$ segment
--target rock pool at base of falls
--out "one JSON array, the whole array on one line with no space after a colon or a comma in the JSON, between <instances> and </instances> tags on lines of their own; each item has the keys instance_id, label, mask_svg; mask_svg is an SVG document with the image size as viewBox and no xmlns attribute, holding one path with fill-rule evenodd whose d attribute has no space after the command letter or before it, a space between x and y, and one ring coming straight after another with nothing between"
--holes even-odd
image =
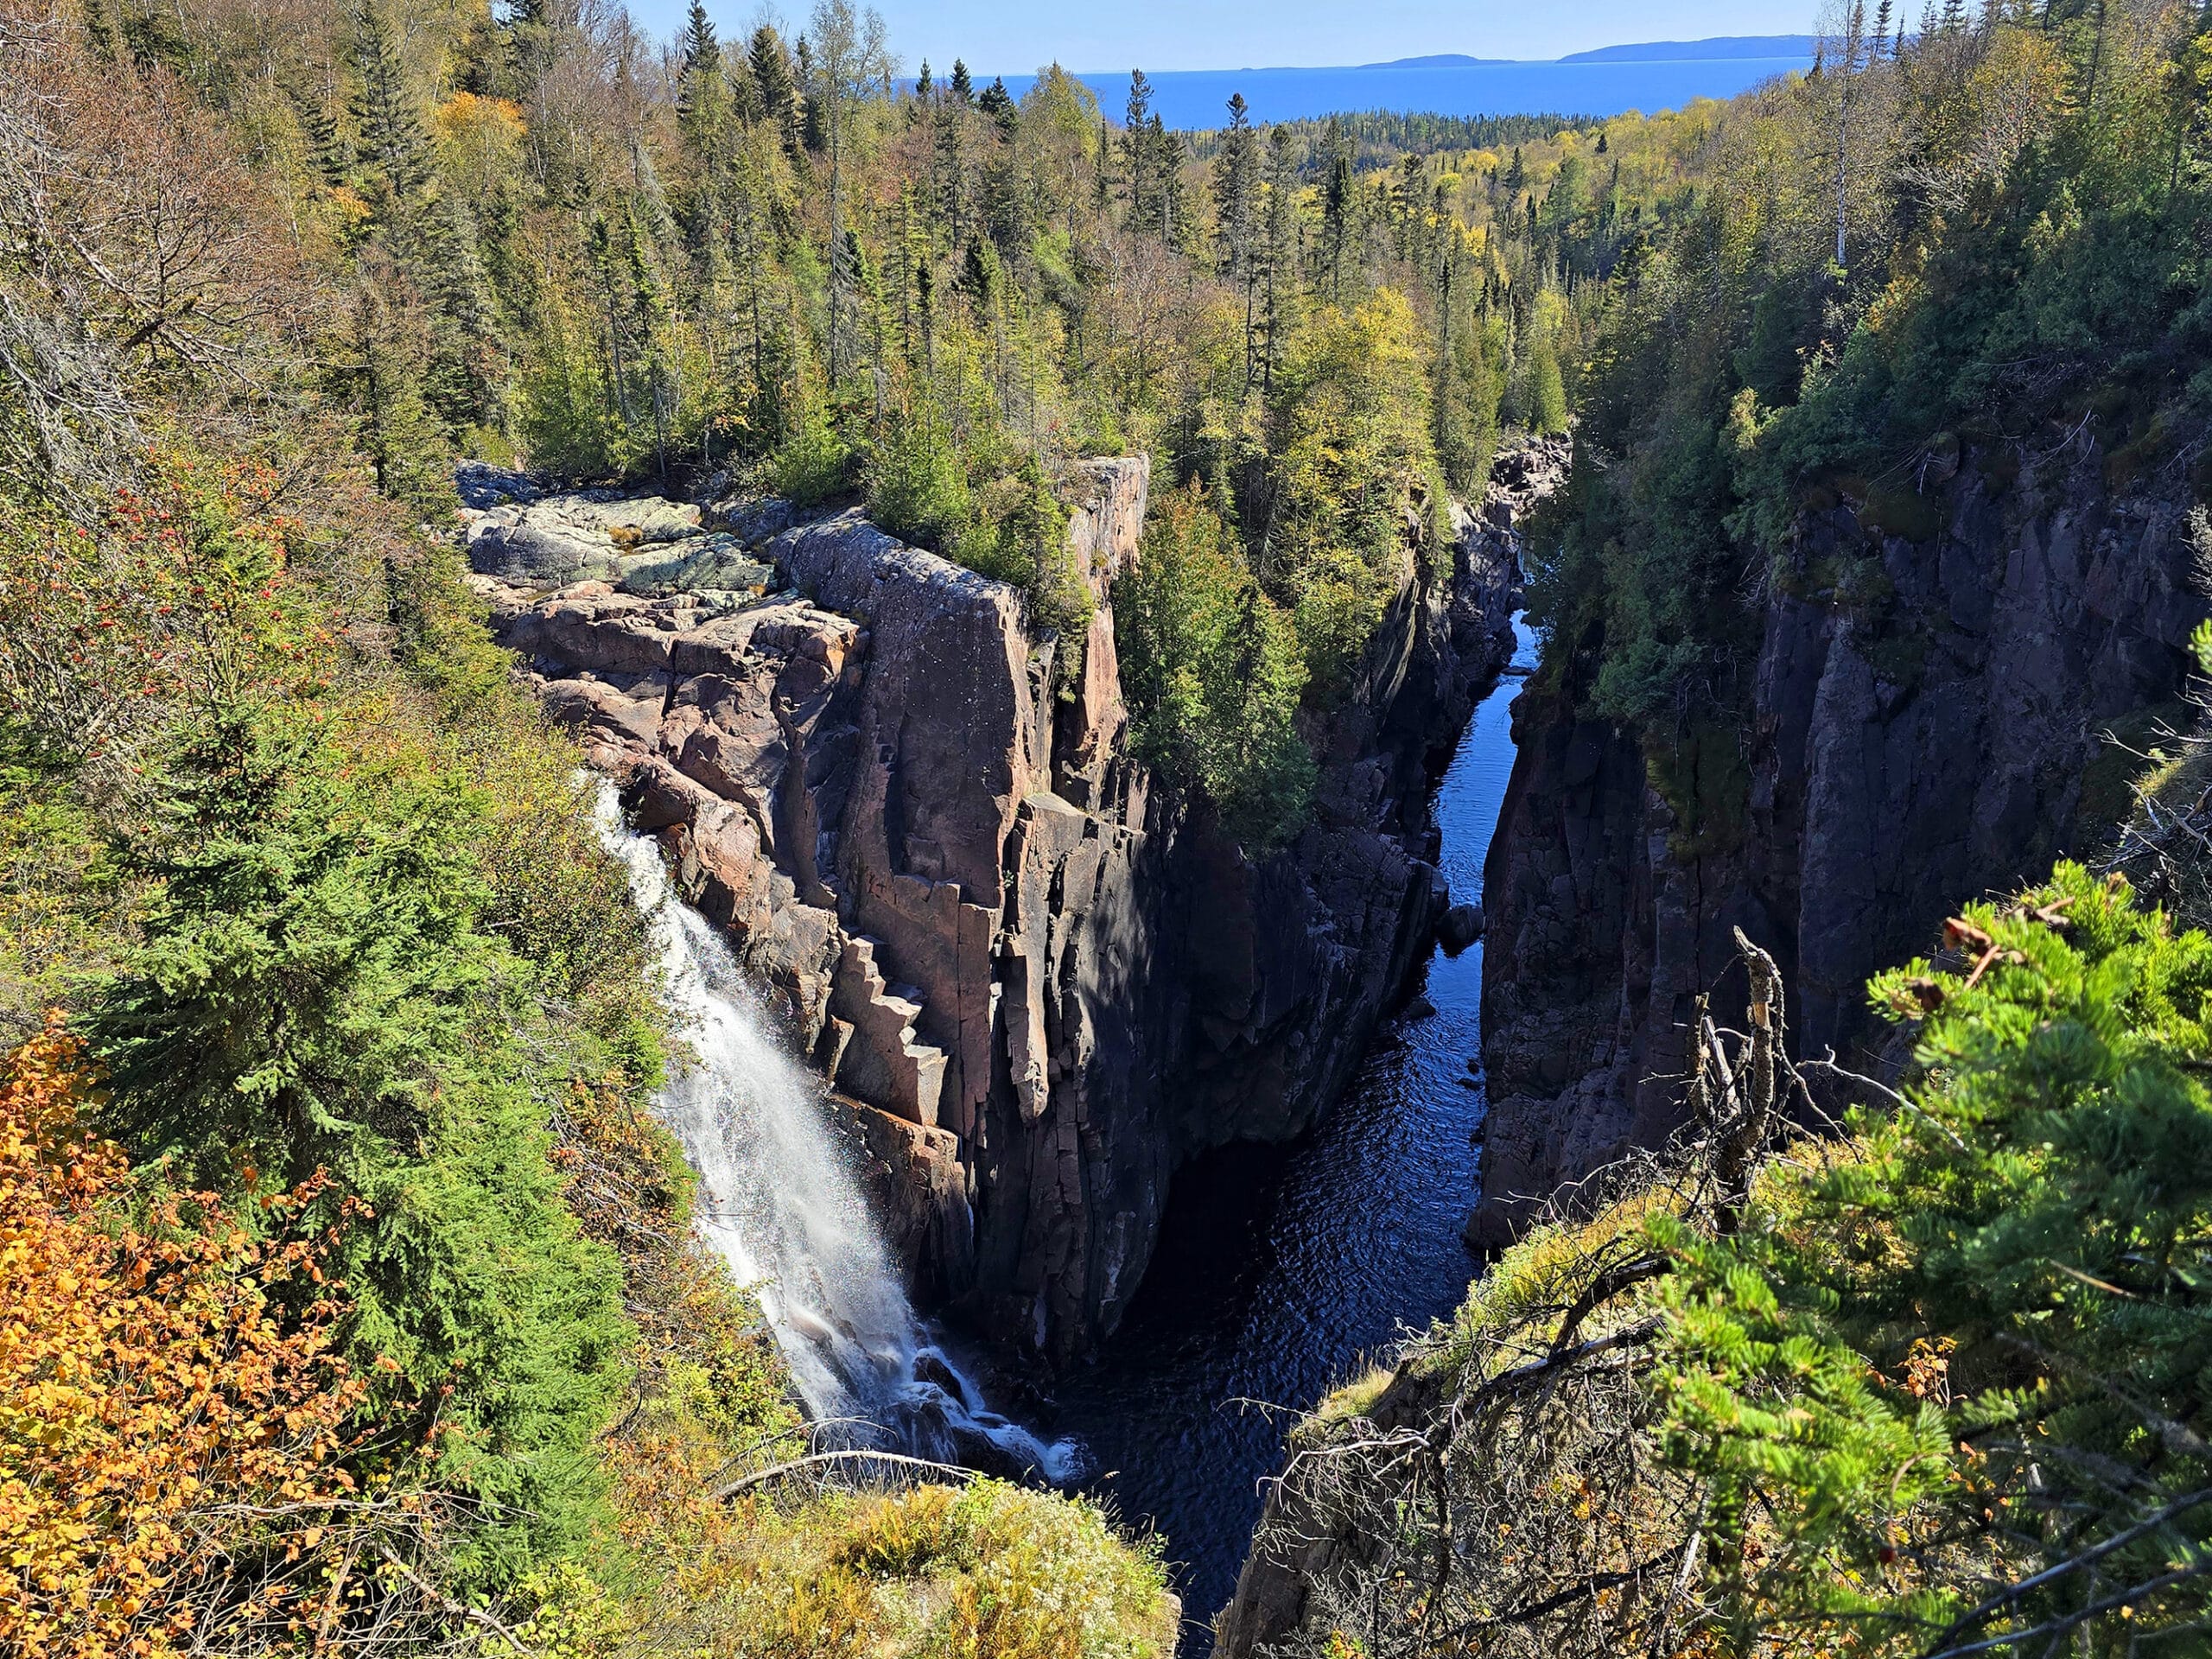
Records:
<instances>
[{"instance_id":1,"label":"rock pool at base of falls","mask_svg":"<svg viewBox=\"0 0 2212 1659\"><path fill-rule=\"evenodd\" d=\"M1479 1046L1480 941L1455 957L1434 953L1422 992L1436 1013L1396 1021L1382 1034L1344 1100L1310 1137L1287 1147L1234 1147L1195 1160L1175 1177L1158 1253L1125 1321L1100 1362L1063 1380L1052 1429L1081 1440L1091 1465L1085 1488L1109 1503L1124 1523L1162 1531L1185 1608L1185 1659L1207 1650L1209 1621L1230 1597L1262 1503L1260 1483L1278 1470L1290 1414L1307 1409L1409 1327L1418 1328L1458 1306L1478 1264L1460 1235L1475 1193L1484 1095L1464 1084ZM1455 895L1480 895L1484 860L1514 759L1508 709L1522 683L1508 677L1478 706L1438 791L1442 868ZM1533 660L1533 638L1518 624L1517 664Z\"/></svg>"}]
</instances>

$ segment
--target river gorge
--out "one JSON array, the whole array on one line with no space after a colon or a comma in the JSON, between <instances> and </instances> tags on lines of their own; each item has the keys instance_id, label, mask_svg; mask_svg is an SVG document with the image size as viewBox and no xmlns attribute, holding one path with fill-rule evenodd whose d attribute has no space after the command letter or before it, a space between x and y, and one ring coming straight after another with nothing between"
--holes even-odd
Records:
<instances>
[{"instance_id":1,"label":"river gorge","mask_svg":"<svg viewBox=\"0 0 2212 1659\"><path fill-rule=\"evenodd\" d=\"M1480 942L1455 956L1435 950L1414 1002L1381 1033L1342 1102L1308 1136L1286 1147L1229 1147L1192 1164L1176 1177L1154 1264L1123 1324L1096 1364L1071 1375L1058 1389L1054 1427L1081 1440L1091 1465L1087 1484L1128 1520L1164 1532L1185 1601L1186 1651L1203 1650L1202 1629L1232 1592L1262 1503L1262 1482L1280 1468L1284 1433L1294 1418L1369 1360L1383 1360L1399 1336L1456 1308L1479 1263L1461 1238L1478 1173L1484 1100L1478 1064L1483 964ZM1514 761L1510 708L1535 657L1535 638L1519 622L1510 669L1478 705L1433 797L1442 868L1454 895L1480 899L1484 861Z\"/></svg>"},{"instance_id":2,"label":"river gorge","mask_svg":"<svg viewBox=\"0 0 2212 1659\"><path fill-rule=\"evenodd\" d=\"M1141 459L1086 461L1066 483L1071 550L1096 607L1079 652L1030 628L1016 591L893 540L852 511L798 521L784 503L537 495L512 474L471 479L470 557L501 640L618 793L633 872L664 865L691 950L747 1001L752 1070L785 1068L780 1128L811 1125L776 1161L738 1156L734 1179L771 1191L717 1198L762 1235L725 1252L767 1301L809 1407L909 1452L1083 1485L1134 1527L1164 1535L1194 1653L1231 1593L1290 1421L1461 1300L1484 1248L1510 1243L1538 1198L1675 1128L1679 1004L1726 967L1731 927L1772 942L1821 1044L1858 1041L1846 988L1910 946L1950 893L2018 878L2100 804L2082 784L2105 721L2170 687L2195 605L2177 575L2177 508L2104 502L2083 463L2001 497L1971 463L1945 482L1953 550L1930 567L1903 537L1876 538L1890 581L1950 620L1911 673L1972 694L1929 700L1861 643L1864 620L1815 593L1777 591L1761 664L1746 839L1687 839L1630 738L1572 714L1572 687L1522 689L1535 643L1517 619L1520 525L1566 470L1563 443L1509 449L1486 500L1457 514L1447 559L1408 536L1398 593L1341 696L1300 716L1318 769L1311 820L1287 845L1255 855L1135 753L1116 652L1114 584L1136 566L1151 479ZM743 1077L680 1081L668 1110L700 1166L747 1135ZM1934 861L1912 893L1845 892L1831 874L1879 870L1868 805L1883 798ZM874 1274L858 1296L787 1291L822 1270L804 1237L836 1208ZM1436 945L1450 909L1486 904L1495 960ZM2023 703L1980 671L1993 653L2044 666L2054 696ZM1872 534L1842 511L1815 524L1822 548ZM833 1204L810 1187L809 1147L849 1184ZM1871 709L1892 710L1898 741L1870 747ZM1986 757L1978 774L1945 766L1964 747Z\"/></svg>"},{"instance_id":3,"label":"river gorge","mask_svg":"<svg viewBox=\"0 0 2212 1659\"><path fill-rule=\"evenodd\" d=\"M1087 462L1070 483L1071 545L1097 605L1076 664L1028 632L1014 592L889 538L851 512L799 522L778 501L543 495L515 474L464 474L471 561L499 638L609 785L608 830L657 928L697 1056L661 1108L706 1179L723 1255L761 1294L812 1416L905 1452L1084 1483L1132 1524L1165 1534L1193 1642L1229 1595L1287 1422L1369 1356L1454 1306L1473 1268L1461 1237L1478 1162L1480 950L1436 946L1447 909L1475 899L1514 753L1507 712L1534 647L1516 620L1520 522L1564 471L1563 445L1530 442L1507 452L1488 499L1458 517L1440 557L1409 535L1399 591L1346 692L1306 728L1319 768L1311 823L1287 846L1255 857L1134 757L1116 659L1112 587L1136 562L1149 478L1141 461Z\"/></svg>"}]
</instances>

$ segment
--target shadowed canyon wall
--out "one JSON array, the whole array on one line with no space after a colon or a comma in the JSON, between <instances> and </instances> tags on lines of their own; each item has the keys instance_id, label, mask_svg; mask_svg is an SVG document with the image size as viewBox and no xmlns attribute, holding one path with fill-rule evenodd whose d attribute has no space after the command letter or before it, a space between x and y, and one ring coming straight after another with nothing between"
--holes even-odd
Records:
<instances>
[{"instance_id":1,"label":"shadowed canyon wall","mask_svg":"<svg viewBox=\"0 0 2212 1659\"><path fill-rule=\"evenodd\" d=\"M1934 948L1942 920L1966 899L2041 875L2059 855L2088 853L2126 807L2128 756L2107 734L2146 748L2161 715L2178 719L2190 632L2206 610L2192 579L2183 487L2112 488L2102 454L2085 444L2028 469L1984 454L1923 481L1929 518L1909 539L1847 501L1808 515L1764 599L1749 718L1722 753L1708 744L1694 757L1719 783L1666 756L1667 791L1635 735L1578 715L1574 664L1554 663L1515 706L1517 765L1484 875L1489 918L1482 1027L1491 1103L1481 1199L1469 1237L1489 1246L1510 1240L1541 1196L1673 1129L1690 1004L1734 959L1733 927L1774 951L1789 987L1795 1050L1876 1068L1882 1036L1862 990L1873 971ZM1694 791L1704 804L1694 825L1670 800Z\"/></svg>"}]
</instances>

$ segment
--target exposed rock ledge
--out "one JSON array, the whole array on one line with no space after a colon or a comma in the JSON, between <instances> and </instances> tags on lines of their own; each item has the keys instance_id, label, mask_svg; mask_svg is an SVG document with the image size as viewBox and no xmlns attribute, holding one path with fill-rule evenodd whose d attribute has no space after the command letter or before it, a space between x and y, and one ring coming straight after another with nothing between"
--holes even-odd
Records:
<instances>
[{"instance_id":1,"label":"exposed rock ledge","mask_svg":"<svg viewBox=\"0 0 2212 1659\"><path fill-rule=\"evenodd\" d=\"M1294 1135L1332 1101L1421 959L1447 896L1433 866L1428 770L1510 652L1518 511L1556 474L1560 456L1542 450L1500 467L1508 482L1463 529L1452 573L1440 582L1407 560L1403 587L1343 709L1308 732L1324 766L1314 823L1290 849L1255 861L1128 757L1109 589L1136 560L1149 471L1142 458L1084 462L1073 486L1072 550L1101 601L1074 683L1055 695L1055 640L1029 633L1018 592L888 537L852 512L795 526L779 503L727 504L703 512L664 502L495 494L497 478L471 478L470 555L498 630L556 714L583 733L592 763L619 780L637 823L668 837L686 894L719 925L837 1091L918 1296L1057 1363L1085 1352L1112 1329L1147 1264L1173 1171L1194 1153L1231 1140Z\"/></svg>"}]
</instances>

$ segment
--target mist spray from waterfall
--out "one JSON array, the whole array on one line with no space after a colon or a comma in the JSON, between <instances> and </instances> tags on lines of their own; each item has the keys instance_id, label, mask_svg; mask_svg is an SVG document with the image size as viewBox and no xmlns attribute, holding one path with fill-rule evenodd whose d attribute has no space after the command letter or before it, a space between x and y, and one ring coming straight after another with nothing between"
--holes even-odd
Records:
<instances>
[{"instance_id":1,"label":"mist spray from waterfall","mask_svg":"<svg viewBox=\"0 0 2212 1659\"><path fill-rule=\"evenodd\" d=\"M823 1084L780 1046L758 996L716 930L673 892L658 843L626 829L612 786L601 783L596 810L603 842L626 866L633 899L648 920L662 962L666 991L693 1055L658 1096L657 1112L682 1144L699 1178L701 1231L760 1301L819 1439L831 1444L895 1450L936 1460L1072 1478L1081 1453L1071 1445L1050 1445L987 1408L978 1391L943 1352L911 1305L824 1107Z\"/></svg>"}]
</instances>

